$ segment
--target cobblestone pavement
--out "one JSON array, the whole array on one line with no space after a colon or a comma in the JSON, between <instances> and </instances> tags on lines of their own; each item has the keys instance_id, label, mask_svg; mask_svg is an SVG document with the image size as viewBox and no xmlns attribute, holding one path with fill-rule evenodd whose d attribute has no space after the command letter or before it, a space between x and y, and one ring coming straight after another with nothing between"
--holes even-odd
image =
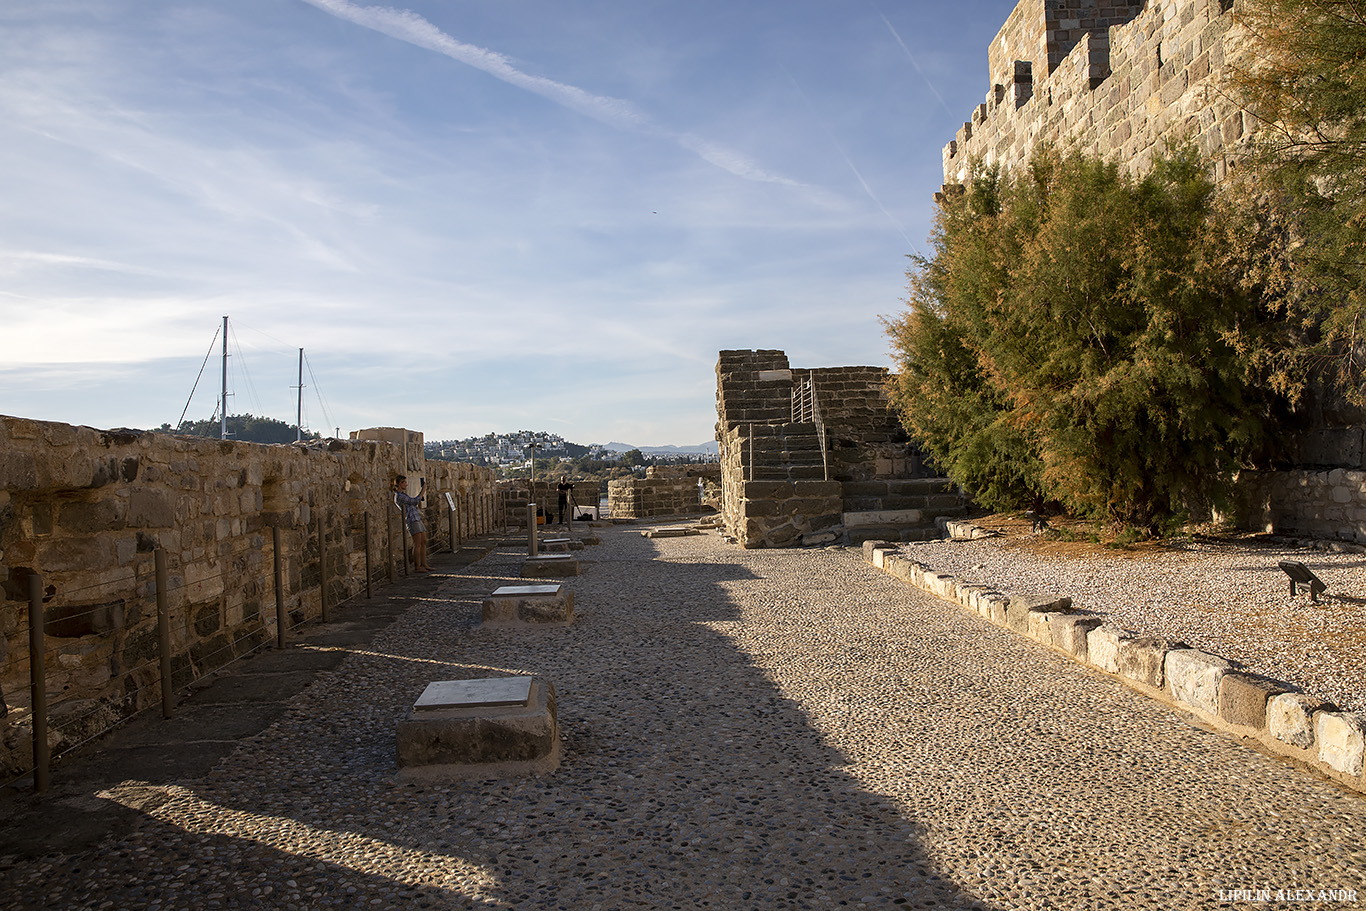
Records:
<instances>
[{"instance_id":1,"label":"cobblestone pavement","mask_svg":"<svg viewBox=\"0 0 1366 911\"><path fill-rule=\"evenodd\" d=\"M1197 726L1174 711L885 575L847 549L742 551L711 536L650 540L625 527L603 530L603 544L580 552L585 574L572 580L578 615L573 627L532 630L478 628L480 601L494 587L516 581L521 553L511 546L434 581L432 595L297 697L283 721L245 741L205 778L168 784L125 781L101 794L141 812L130 832L94 851L17 861L0 874L0 908L230 909L255 908L741 909L858 907L1061 908L1351 907L1366 899L1366 800ZM541 675L557 687L565 750L560 770L548 777L440 785L397 782L393 727L429 681L514 673Z\"/></svg>"}]
</instances>

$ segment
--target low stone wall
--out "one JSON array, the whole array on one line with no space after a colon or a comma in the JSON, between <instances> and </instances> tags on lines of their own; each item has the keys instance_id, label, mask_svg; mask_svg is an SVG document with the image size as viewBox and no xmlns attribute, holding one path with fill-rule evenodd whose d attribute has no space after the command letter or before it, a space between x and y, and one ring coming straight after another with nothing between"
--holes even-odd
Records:
<instances>
[{"instance_id":1,"label":"low stone wall","mask_svg":"<svg viewBox=\"0 0 1366 911\"><path fill-rule=\"evenodd\" d=\"M986 585L968 583L903 556L898 546L872 540L863 544L864 557L875 566L934 595L959 604L995 624L1013 630L1098 671L1111 675L1135 690L1190 713L1209 726L1254 743L1267 752L1309 768L1359 792L1366 793L1366 716L1341 710L1280 681L1247 672L1233 660L1103 623L1099 617L1072 609L1070 597L999 592Z\"/></svg>"},{"instance_id":2,"label":"low stone wall","mask_svg":"<svg viewBox=\"0 0 1366 911\"><path fill-rule=\"evenodd\" d=\"M1240 529L1296 536L1314 537L1366 545L1366 471L1333 469L1329 470L1246 471L1241 473L1237 481L1238 500L1233 519Z\"/></svg>"},{"instance_id":3,"label":"low stone wall","mask_svg":"<svg viewBox=\"0 0 1366 911\"><path fill-rule=\"evenodd\" d=\"M679 478L637 478L611 480L608 485L608 514L614 518L645 518L663 516L694 514L703 511L698 477Z\"/></svg>"},{"instance_id":4,"label":"low stone wall","mask_svg":"<svg viewBox=\"0 0 1366 911\"><path fill-rule=\"evenodd\" d=\"M177 689L276 638L273 529L279 527L287 623L293 626L318 616L324 601L334 605L365 590L368 551L373 582L402 554L400 516L389 489L396 475L427 479L426 519L433 548L449 547L452 503L456 506L456 533L462 537L488 531L493 513L493 469L453 463L423 462L420 435L394 428L378 435L400 434L403 444L376 440L330 441L305 445L265 445L126 430L110 431L0 416L0 730L0 774L17 774L31 766L28 580L36 574L41 582L51 748L56 753L161 700L154 563L158 548L166 554L172 678ZM326 547L326 588L324 582L320 532Z\"/></svg>"}]
</instances>

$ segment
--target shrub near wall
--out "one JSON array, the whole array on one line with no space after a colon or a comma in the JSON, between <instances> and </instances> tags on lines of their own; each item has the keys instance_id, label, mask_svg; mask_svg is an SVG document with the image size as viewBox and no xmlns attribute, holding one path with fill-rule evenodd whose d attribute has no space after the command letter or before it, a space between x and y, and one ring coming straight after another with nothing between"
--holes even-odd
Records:
<instances>
[{"instance_id":1,"label":"shrub near wall","mask_svg":"<svg viewBox=\"0 0 1366 911\"><path fill-rule=\"evenodd\" d=\"M0 416L0 697L0 767L14 775L30 765L28 580L35 573L42 579L46 675L54 753L94 735L139 709L159 702L154 553L160 547L167 555L173 682L180 687L275 638L272 525L281 529L287 623L294 625L318 616L322 601L319 527L326 537L329 564L327 598L332 605L365 589L365 515L369 513L372 572L383 576L389 534L399 535L389 484L395 475L428 473L428 521L437 544L447 540L449 491L469 532L486 528L494 473L488 469L432 463L416 473L406 466L399 448L387 443L330 441L307 446L250 444L132 431L109 431Z\"/></svg>"}]
</instances>

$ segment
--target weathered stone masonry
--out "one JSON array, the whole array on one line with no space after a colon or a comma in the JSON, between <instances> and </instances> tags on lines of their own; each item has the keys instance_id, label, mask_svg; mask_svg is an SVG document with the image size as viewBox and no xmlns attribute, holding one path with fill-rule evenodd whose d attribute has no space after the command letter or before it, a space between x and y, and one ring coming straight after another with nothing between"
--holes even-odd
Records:
<instances>
[{"instance_id":1,"label":"weathered stone masonry","mask_svg":"<svg viewBox=\"0 0 1366 911\"><path fill-rule=\"evenodd\" d=\"M328 603L335 604L364 590L365 581L365 514L370 514L372 573L384 575L390 534L400 535L389 483L400 473L427 478L427 525L437 547L449 540L448 492L456 503L462 536L487 530L494 506L492 469L422 460L421 435L391 427L367 435L400 441L332 441L309 445L263 445L131 431L109 431L0 416L0 697L0 765L11 774L28 767L30 754L27 586L29 577L37 572L43 584L46 675L54 751L83 740L159 699L154 551L163 548L169 561L168 598L172 624L172 680L178 688L272 639L276 633L271 526L281 528L285 600L291 626L319 615L322 595L317 525L320 517L327 541Z\"/></svg>"},{"instance_id":2,"label":"weathered stone masonry","mask_svg":"<svg viewBox=\"0 0 1366 911\"><path fill-rule=\"evenodd\" d=\"M1127 3L1108 0L1021 0L989 47L989 92L942 154L945 185L965 183L973 159L1011 169L1025 164L1040 144L1076 149L1117 162L1134 174L1144 174L1169 142L1194 142L1211 163L1217 179L1225 174L1228 151L1250 133L1252 120L1218 87L1224 65L1237 42L1229 0L1157 0Z\"/></svg>"},{"instance_id":3,"label":"weathered stone masonry","mask_svg":"<svg viewBox=\"0 0 1366 911\"><path fill-rule=\"evenodd\" d=\"M782 351L721 351L718 362L717 433L721 451L723 522L728 534L745 547L807 545L845 541L856 542L873 535L903 539L937 536L936 517L961 513L965 502L949 481L934 475L907 439L887 399L888 370L872 367L792 369Z\"/></svg>"}]
</instances>

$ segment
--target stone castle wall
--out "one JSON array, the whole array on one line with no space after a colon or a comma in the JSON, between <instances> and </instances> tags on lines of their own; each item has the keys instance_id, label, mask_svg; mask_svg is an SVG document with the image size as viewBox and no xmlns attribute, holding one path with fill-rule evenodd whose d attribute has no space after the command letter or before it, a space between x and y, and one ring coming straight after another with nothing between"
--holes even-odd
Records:
<instances>
[{"instance_id":1,"label":"stone castle wall","mask_svg":"<svg viewBox=\"0 0 1366 911\"><path fill-rule=\"evenodd\" d=\"M372 576L387 576L389 558L402 559L402 533L389 485L398 474L407 474L416 493L419 477L427 478L426 522L435 548L449 546L451 502L456 505L457 535L487 532L494 506L492 469L422 459L421 435L391 427L368 434L375 438L296 445L266 445L135 431L109 431L0 416L0 716L0 766L11 773L26 768L31 754L28 578L37 573L43 591L46 678L55 753L160 700L154 556L159 547L167 556L173 682L179 688L275 638L276 629L272 527L280 528L287 623L293 626L319 616L324 596L319 528L326 543L326 599L332 605L365 589L367 514Z\"/></svg>"},{"instance_id":2,"label":"stone castle wall","mask_svg":"<svg viewBox=\"0 0 1366 911\"><path fill-rule=\"evenodd\" d=\"M1170 142L1193 141L1211 163L1217 180L1224 175L1230 150L1250 132L1253 122L1218 87L1225 61L1238 44L1229 0L1155 0L1133 3L1080 0L1022 0L989 47L989 88L985 99L942 152L945 185L964 184L974 159L1010 169L1024 164L1040 144L1077 149L1116 162L1137 176L1148 172L1154 157Z\"/></svg>"}]
</instances>

